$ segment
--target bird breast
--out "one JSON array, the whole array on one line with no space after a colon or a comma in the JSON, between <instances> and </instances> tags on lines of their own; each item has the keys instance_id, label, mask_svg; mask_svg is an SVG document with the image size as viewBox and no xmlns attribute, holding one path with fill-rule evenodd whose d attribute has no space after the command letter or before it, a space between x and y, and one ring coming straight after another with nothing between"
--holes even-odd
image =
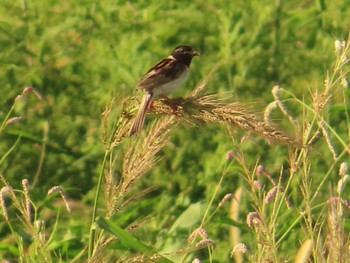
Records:
<instances>
[{"instance_id":1,"label":"bird breast","mask_svg":"<svg viewBox=\"0 0 350 263\"><path fill-rule=\"evenodd\" d=\"M170 82L166 83L154 88L152 91L153 95L153 98L156 99L162 97L166 97L177 89L185 82L189 75L189 71L187 68L186 71L177 78L173 80Z\"/></svg>"}]
</instances>

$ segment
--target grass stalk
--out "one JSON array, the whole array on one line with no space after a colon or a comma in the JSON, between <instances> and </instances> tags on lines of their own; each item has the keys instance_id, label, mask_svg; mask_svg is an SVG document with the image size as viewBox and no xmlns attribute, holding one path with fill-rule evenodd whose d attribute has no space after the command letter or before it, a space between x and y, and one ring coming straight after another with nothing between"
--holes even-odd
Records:
<instances>
[{"instance_id":1,"label":"grass stalk","mask_svg":"<svg viewBox=\"0 0 350 263\"><path fill-rule=\"evenodd\" d=\"M90 231L89 235L88 252L88 259L90 259L92 255L93 251L93 247L95 234L95 228L94 224L96 219L99 197L102 185L102 181L104 176L104 172L107 159L110 152L109 148L105 152L100 171L95 194L94 202L91 219Z\"/></svg>"}]
</instances>

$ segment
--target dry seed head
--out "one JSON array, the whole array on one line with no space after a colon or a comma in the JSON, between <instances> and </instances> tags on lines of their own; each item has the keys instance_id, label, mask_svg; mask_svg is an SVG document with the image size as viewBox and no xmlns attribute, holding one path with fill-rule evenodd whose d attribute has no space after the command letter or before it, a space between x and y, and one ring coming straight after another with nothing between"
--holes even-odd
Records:
<instances>
[{"instance_id":1,"label":"dry seed head","mask_svg":"<svg viewBox=\"0 0 350 263\"><path fill-rule=\"evenodd\" d=\"M349 86L347 78L344 76L342 76L341 79L341 84L344 88L348 88Z\"/></svg>"},{"instance_id":2,"label":"dry seed head","mask_svg":"<svg viewBox=\"0 0 350 263\"><path fill-rule=\"evenodd\" d=\"M23 119L24 119L24 117L18 116L16 117L14 117L7 120L5 125L8 125L19 121Z\"/></svg>"},{"instance_id":3,"label":"dry seed head","mask_svg":"<svg viewBox=\"0 0 350 263\"><path fill-rule=\"evenodd\" d=\"M338 155L337 154L334 147L332 143L328 132L324 124L323 120L322 120L318 123L323 135L326 141L328 147L333 156L334 160L336 160Z\"/></svg>"},{"instance_id":4,"label":"dry seed head","mask_svg":"<svg viewBox=\"0 0 350 263\"><path fill-rule=\"evenodd\" d=\"M349 176L350 175L346 174L338 181L337 186L337 193L340 194L341 194L342 191L346 182L348 181L349 177Z\"/></svg>"},{"instance_id":5,"label":"dry seed head","mask_svg":"<svg viewBox=\"0 0 350 263\"><path fill-rule=\"evenodd\" d=\"M71 212L71 211L67 198L66 194L64 190L61 186L56 186L52 187L48 192L48 196L49 195L53 193L58 191L60 193L61 197L64 202L66 206L67 211L70 212Z\"/></svg>"},{"instance_id":6,"label":"dry seed head","mask_svg":"<svg viewBox=\"0 0 350 263\"><path fill-rule=\"evenodd\" d=\"M342 52L343 48L342 43L340 40L335 40L334 45L336 55L339 56Z\"/></svg>"},{"instance_id":7,"label":"dry seed head","mask_svg":"<svg viewBox=\"0 0 350 263\"><path fill-rule=\"evenodd\" d=\"M255 172L256 172L257 177L260 177L261 175L265 175L270 181L274 186L276 186L276 182L274 180L271 176L269 172L265 169L263 165L258 165Z\"/></svg>"},{"instance_id":8,"label":"dry seed head","mask_svg":"<svg viewBox=\"0 0 350 263\"><path fill-rule=\"evenodd\" d=\"M24 189L25 205L26 215L29 221L31 218L31 205L29 195L29 183L28 179L23 179L22 181L23 191Z\"/></svg>"},{"instance_id":9,"label":"dry seed head","mask_svg":"<svg viewBox=\"0 0 350 263\"><path fill-rule=\"evenodd\" d=\"M340 61L343 63L345 63L347 61L346 52L346 41L344 41L336 40L334 43L335 52L337 57L340 57Z\"/></svg>"},{"instance_id":10,"label":"dry seed head","mask_svg":"<svg viewBox=\"0 0 350 263\"><path fill-rule=\"evenodd\" d=\"M341 56L341 61L342 63L346 63L348 59L345 53L344 52Z\"/></svg>"},{"instance_id":11,"label":"dry seed head","mask_svg":"<svg viewBox=\"0 0 350 263\"><path fill-rule=\"evenodd\" d=\"M229 193L225 195L220 202L219 201L218 207L221 207L225 201L226 201L232 197L234 195L231 193Z\"/></svg>"},{"instance_id":12,"label":"dry seed head","mask_svg":"<svg viewBox=\"0 0 350 263\"><path fill-rule=\"evenodd\" d=\"M324 86L325 92L320 92L320 91L316 89L314 93L312 93L313 104L312 105L316 112L320 112L324 107L326 105L330 98L326 91L328 91L330 87L329 82L330 84L329 77L327 77L324 82Z\"/></svg>"},{"instance_id":13,"label":"dry seed head","mask_svg":"<svg viewBox=\"0 0 350 263\"><path fill-rule=\"evenodd\" d=\"M127 191L130 186L135 182L135 180L142 176L148 171L155 165L159 159L157 154L165 145L167 141L170 132L172 128L176 126L177 123L173 120L176 118L172 115L170 116L166 116L157 120L151 127L148 131L148 136L146 137L141 136L132 141L133 144L124 156L123 167L123 182L121 186L121 193Z\"/></svg>"},{"instance_id":14,"label":"dry seed head","mask_svg":"<svg viewBox=\"0 0 350 263\"><path fill-rule=\"evenodd\" d=\"M326 244L328 248L329 254L328 258L330 262L342 262L343 246L345 245L344 240L345 235L343 225L343 207L340 205L345 201L340 198L330 198L334 200L330 203L328 215L328 229L326 239Z\"/></svg>"},{"instance_id":15,"label":"dry seed head","mask_svg":"<svg viewBox=\"0 0 350 263\"><path fill-rule=\"evenodd\" d=\"M259 181L255 180L253 182L253 190L255 191L256 190L260 190L262 187Z\"/></svg>"},{"instance_id":16,"label":"dry seed head","mask_svg":"<svg viewBox=\"0 0 350 263\"><path fill-rule=\"evenodd\" d=\"M278 98L280 90L281 90L280 86L277 85L273 87L272 90L272 94L274 95L275 99Z\"/></svg>"},{"instance_id":17,"label":"dry seed head","mask_svg":"<svg viewBox=\"0 0 350 263\"><path fill-rule=\"evenodd\" d=\"M7 192L11 192L14 190L9 186L5 186L1 188L1 193L4 194Z\"/></svg>"},{"instance_id":18,"label":"dry seed head","mask_svg":"<svg viewBox=\"0 0 350 263\"><path fill-rule=\"evenodd\" d=\"M29 87L24 88L22 92L23 95L28 93L30 92L34 93L35 96L40 100L44 99L43 98L41 94L33 87L29 86Z\"/></svg>"},{"instance_id":19,"label":"dry seed head","mask_svg":"<svg viewBox=\"0 0 350 263\"><path fill-rule=\"evenodd\" d=\"M38 233L39 233L40 240L44 243L46 239L45 234L45 221L43 220L36 220L35 223L34 223Z\"/></svg>"},{"instance_id":20,"label":"dry seed head","mask_svg":"<svg viewBox=\"0 0 350 263\"><path fill-rule=\"evenodd\" d=\"M277 106L279 107L283 114L287 116L291 122L292 123L297 126L298 126L298 123L296 119L291 115L287 109L287 108L283 103L279 96L279 92L283 89L278 86L274 86L272 89L272 93L276 102Z\"/></svg>"},{"instance_id":21,"label":"dry seed head","mask_svg":"<svg viewBox=\"0 0 350 263\"><path fill-rule=\"evenodd\" d=\"M230 151L228 151L225 156L225 159L228 160L234 159L236 155L236 152L232 150Z\"/></svg>"},{"instance_id":22,"label":"dry seed head","mask_svg":"<svg viewBox=\"0 0 350 263\"><path fill-rule=\"evenodd\" d=\"M208 237L207 233L203 228L199 227L200 228L196 228L190 235L187 240L188 242L192 242L196 237L198 235L203 239L208 239Z\"/></svg>"},{"instance_id":23,"label":"dry seed head","mask_svg":"<svg viewBox=\"0 0 350 263\"><path fill-rule=\"evenodd\" d=\"M328 204L338 203L339 202L343 205L349 209L350 209L350 201L334 196L332 197L330 197L327 201Z\"/></svg>"},{"instance_id":24,"label":"dry seed head","mask_svg":"<svg viewBox=\"0 0 350 263\"><path fill-rule=\"evenodd\" d=\"M339 169L339 174L341 177L345 176L346 172L347 172L348 166L347 162L342 162Z\"/></svg>"},{"instance_id":25,"label":"dry seed head","mask_svg":"<svg viewBox=\"0 0 350 263\"><path fill-rule=\"evenodd\" d=\"M22 95L17 95L15 98L15 102L21 99L22 97Z\"/></svg>"},{"instance_id":26,"label":"dry seed head","mask_svg":"<svg viewBox=\"0 0 350 263\"><path fill-rule=\"evenodd\" d=\"M177 118L182 118L184 122L191 123L197 120L208 123L209 122L237 127L244 130L261 136L270 141L278 141L296 146L298 142L293 138L276 129L261 119L260 116L249 110L249 107L239 102L230 102L228 98L222 99L216 94L211 94L209 95L204 95L197 98L188 98L184 99L180 102L179 109L177 113ZM157 108L156 110L162 113L167 113L163 110ZM159 103L153 106L159 107Z\"/></svg>"},{"instance_id":27,"label":"dry seed head","mask_svg":"<svg viewBox=\"0 0 350 263\"><path fill-rule=\"evenodd\" d=\"M264 173L266 172L265 167L264 169L263 165L258 165L256 169L256 173L257 177L259 177Z\"/></svg>"},{"instance_id":28,"label":"dry seed head","mask_svg":"<svg viewBox=\"0 0 350 263\"><path fill-rule=\"evenodd\" d=\"M1 188L0 195L0 204L2 208L3 212L3 215L6 221L9 221L8 212L7 213L7 208L5 200L5 193L11 190L12 190L9 186L5 186Z\"/></svg>"},{"instance_id":29,"label":"dry seed head","mask_svg":"<svg viewBox=\"0 0 350 263\"><path fill-rule=\"evenodd\" d=\"M273 198L275 197L277 192L279 188L280 187L276 186L274 187L270 190L268 192L265 197L265 203L270 203Z\"/></svg>"},{"instance_id":30,"label":"dry seed head","mask_svg":"<svg viewBox=\"0 0 350 263\"><path fill-rule=\"evenodd\" d=\"M28 179L23 179L22 181L22 185L25 192L29 193L29 183Z\"/></svg>"},{"instance_id":31,"label":"dry seed head","mask_svg":"<svg viewBox=\"0 0 350 263\"><path fill-rule=\"evenodd\" d=\"M251 212L249 213L248 214L246 220L248 226L251 227L254 225L258 225L262 224L262 221L258 213L256 212Z\"/></svg>"},{"instance_id":32,"label":"dry seed head","mask_svg":"<svg viewBox=\"0 0 350 263\"><path fill-rule=\"evenodd\" d=\"M209 246L213 249L215 248L215 242L213 240L209 239L204 239L196 243L196 247L199 248Z\"/></svg>"},{"instance_id":33,"label":"dry seed head","mask_svg":"<svg viewBox=\"0 0 350 263\"><path fill-rule=\"evenodd\" d=\"M247 245L243 243L239 243L235 245L231 253L231 258L233 255L233 253L238 252L242 253L246 253L248 250L247 246L245 246Z\"/></svg>"},{"instance_id":34,"label":"dry seed head","mask_svg":"<svg viewBox=\"0 0 350 263\"><path fill-rule=\"evenodd\" d=\"M277 192L278 191L282 193L284 192L284 190L283 188L279 186L276 186L274 187L270 190L269 191L266 195L265 198L265 203L270 203L272 199L276 196ZM284 200L286 205L289 210L291 206L291 204L288 198L287 197L286 195L284 198Z\"/></svg>"},{"instance_id":35,"label":"dry seed head","mask_svg":"<svg viewBox=\"0 0 350 263\"><path fill-rule=\"evenodd\" d=\"M265 108L264 115L264 121L268 124L270 124L271 123L270 118L271 112L275 109L276 109L278 105L277 101L272 101L274 102L269 103L267 107Z\"/></svg>"},{"instance_id":36,"label":"dry seed head","mask_svg":"<svg viewBox=\"0 0 350 263\"><path fill-rule=\"evenodd\" d=\"M285 196L284 199L285 203L287 208L290 209L291 207L291 203L287 196Z\"/></svg>"}]
</instances>

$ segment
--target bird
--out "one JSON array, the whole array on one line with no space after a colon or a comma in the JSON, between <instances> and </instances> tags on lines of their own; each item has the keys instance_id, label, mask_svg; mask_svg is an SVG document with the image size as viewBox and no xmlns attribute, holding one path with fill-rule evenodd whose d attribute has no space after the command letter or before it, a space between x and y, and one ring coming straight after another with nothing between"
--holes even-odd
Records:
<instances>
[{"instance_id":1,"label":"bird","mask_svg":"<svg viewBox=\"0 0 350 263\"><path fill-rule=\"evenodd\" d=\"M138 111L133 123L130 128L129 135L130 136L141 131L145 121L146 113L152 101L161 98L165 98L183 84L188 77L189 73L189 67L194 56L198 56L201 54L192 47L188 45L178 45L171 53L171 55L161 60L145 73L138 82L136 88L143 91L143 95L139 110Z\"/></svg>"}]
</instances>

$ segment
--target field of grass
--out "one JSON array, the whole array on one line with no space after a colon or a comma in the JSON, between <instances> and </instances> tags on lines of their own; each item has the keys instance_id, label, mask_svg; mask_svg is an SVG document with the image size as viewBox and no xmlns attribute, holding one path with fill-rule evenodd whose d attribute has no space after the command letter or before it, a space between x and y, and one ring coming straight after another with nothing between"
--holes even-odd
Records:
<instances>
[{"instance_id":1,"label":"field of grass","mask_svg":"<svg viewBox=\"0 0 350 263\"><path fill-rule=\"evenodd\" d=\"M350 167L350 111L349 107L350 1L281 1L218 1L106 1L2 1L0 9L0 262L350 262ZM179 44L189 44L202 54L192 61L189 80L170 98L179 98L176 115L163 100L157 100L149 111L143 132L129 137L128 132L142 95L135 87L138 80L150 67Z\"/></svg>"}]
</instances>

